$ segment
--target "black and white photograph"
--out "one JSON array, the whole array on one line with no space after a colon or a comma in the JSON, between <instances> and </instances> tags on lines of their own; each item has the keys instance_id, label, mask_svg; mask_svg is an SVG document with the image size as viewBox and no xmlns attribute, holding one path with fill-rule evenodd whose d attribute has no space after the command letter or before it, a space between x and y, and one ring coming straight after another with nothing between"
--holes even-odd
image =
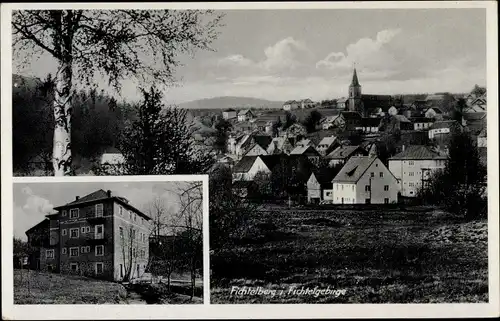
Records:
<instances>
[{"instance_id":1,"label":"black and white photograph","mask_svg":"<svg viewBox=\"0 0 500 321\"><path fill-rule=\"evenodd\" d=\"M14 304L203 304L203 181L183 182L139 182L99 182L60 182L14 183L13 189L14 223L13 255L14 273Z\"/></svg>"},{"instance_id":2,"label":"black and white photograph","mask_svg":"<svg viewBox=\"0 0 500 321\"><path fill-rule=\"evenodd\" d=\"M498 225L498 116L497 19L495 2L461 2L283 3L200 3L89 5L2 8L2 34L10 37L8 43L2 40L2 66L9 65L9 73L2 72L2 103L8 100L9 112L1 115L11 131L1 134L13 153L2 156L2 174L7 174L12 194L13 304L143 304L166 305L194 304L203 317L215 316L240 305L281 316L320 315L319 304L349 309L353 317L365 306L388 304L479 304L499 314L499 298ZM127 177L187 177L184 181L127 181ZM189 180L193 175L206 177L206 182ZM10 51L5 63L4 48Z\"/></svg>"}]
</instances>

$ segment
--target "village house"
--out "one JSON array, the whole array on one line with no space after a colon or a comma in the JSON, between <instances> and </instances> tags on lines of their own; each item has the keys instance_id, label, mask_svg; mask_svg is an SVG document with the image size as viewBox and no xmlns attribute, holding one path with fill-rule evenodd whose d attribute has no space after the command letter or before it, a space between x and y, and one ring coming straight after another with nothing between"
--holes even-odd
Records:
<instances>
[{"instance_id":1,"label":"village house","mask_svg":"<svg viewBox=\"0 0 500 321\"><path fill-rule=\"evenodd\" d=\"M457 122L458 121L452 120L447 120L443 121L438 121L434 122L432 126L429 129L428 136L429 134L429 139L433 139L442 138L446 137L450 135L453 129L457 129L462 125Z\"/></svg>"},{"instance_id":2,"label":"village house","mask_svg":"<svg viewBox=\"0 0 500 321\"><path fill-rule=\"evenodd\" d=\"M321 156L319 152L312 146L310 145L301 146L303 145L299 146L296 146L290 153L290 155L299 155L307 157L312 164L319 164L319 161Z\"/></svg>"},{"instance_id":3,"label":"village house","mask_svg":"<svg viewBox=\"0 0 500 321\"><path fill-rule=\"evenodd\" d=\"M266 155L268 154L267 149L271 143L272 141L272 137L267 135L253 135L251 136L252 142L252 144L244 154L244 156L253 156Z\"/></svg>"},{"instance_id":4,"label":"village house","mask_svg":"<svg viewBox=\"0 0 500 321\"><path fill-rule=\"evenodd\" d=\"M330 153L330 152L334 150L334 148L338 146L338 142L337 137L333 136L327 136L329 137L325 137L318 143L317 150L323 157Z\"/></svg>"},{"instance_id":5,"label":"village house","mask_svg":"<svg viewBox=\"0 0 500 321\"><path fill-rule=\"evenodd\" d=\"M432 125L434 121L433 119L424 117L415 117L410 119L410 120L413 124L413 129L421 131L422 130L428 130Z\"/></svg>"},{"instance_id":6,"label":"village house","mask_svg":"<svg viewBox=\"0 0 500 321\"><path fill-rule=\"evenodd\" d=\"M298 109L301 105L300 103L294 100L288 100L290 101L286 101L283 105L283 110L288 111L295 110L293 109Z\"/></svg>"},{"instance_id":7,"label":"village house","mask_svg":"<svg viewBox=\"0 0 500 321\"><path fill-rule=\"evenodd\" d=\"M465 126L472 136L477 136L486 125L486 113L482 112L478 112L474 113L464 113L462 117L462 125Z\"/></svg>"},{"instance_id":8,"label":"village house","mask_svg":"<svg viewBox=\"0 0 500 321\"><path fill-rule=\"evenodd\" d=\"M341 115L344 122L344 128L347 130L353 130L360 125L362 117L360 113L356 112L348 111L344 112L341 112Z\"/></svg>"},{"instance_id":9,"label":"village house","mask_svg":"<svg viewBox=\"0 0 500 321\"><path fill-rule=\"evenodd\" d=\"M316 106L316 103L311 100L312 99L307 98L300 101L300 106L302 109L313 108Z\"/></svg>"},{"instance_id":10,"label":"village house","mask_svg":"<svg viewBox=\"0 0 500 321\"><path fill-rule=\"evenodd\" d=\"M340 113L339 115L335 115L329 116L326 117L321 120L320 124L323 130L328 130L334 128L344 128L345 126L345 121L342 115Z\"/></svg>"},{"instance_id":11,"label":"village house","mask_svg":"<svg viewBox=\"0 0 500 321\"><path fill-rule=\"evenodd\" d=\"M443 113L440 108L436 107L431 107L427 109L424 114L425 116L425 118L430 118L436 120L442 120L443 118Z\"/></svg>"},{"instance_id":12,"label":"village house","mask_svg":"<svg viewBox=\"0 0 500 321\"><path fill-rule=\"evenodd\" d=\"M444 169L447 157L444 153L433 150L430 147L422 145L413 145L407 147L403 146L403 151L390 158L388 162L390 170L398 180L400 188L401 195L405 197L415 197L419 189L423 187L428 181L436 170Z\"/></svg>"},{"instance_id":13,"label":"village house","mask_svg":"<svg viewBox=\"0 0 500 321\"><path fill-rule=\"evenodd\" d=\"M65 274L75 274L96 277L116 281L123 280L128 273L132 279L139 277L145 272L149 254L149 242L150 218L129 203L126 198L112 195L111 191L106 191L102 189L82 197L76 196L75 200L64 205L54 207L57 213L45 216L49 219L49 243L47 247L41 248L39 263L37 262L42 270L58 272Z\"/></svg>"},{"instance_id":14,"label":"village house","mask_svg":"<svg viewBox=\"0 0 500 321\"><path fill-rule=\"evenodd\" d=\"M229 109L227 109L222 112L223 119L228 120L229 120L233 119L237 117L237 111L231 108Z\"/></svg>"},{"instance_id":15,"label":"village house","mask_svg":"<svg viewBox=\"0 0 500 321\"><path fill-rule=\"evenodd\" d=\"M332 181L333 199L333 204L389 204L397 202L399 189L397 179L382 162L379 158L375 157L361 156L355 156L350 158L340 171Z\"/></svg>"},{"instance_id":16,"label":"village house","mask_svg":"<svg viewBox=\"0 0 500 321\"><path fill-rule=\"evenodd\" d=\"M484 94L478 97L470 98L468 100L467 107L465 108L465 112L486 112L487 110L487 106L486 93L484 93Z\"/></svg>"},{"instance_id":17,"label":"village house","mask_svg":"<svg viewBox=\"0 0 500 321\"><path fill-rule=\"evenodd\" d=\"M334 178L334 171L330 170L326 170L313 170L307 182L307 203L318 204L323 201L333 201L332 179Z\"/></svg>"},{"instance_id":18,"label":"village house","mask_svg":"<svg viewBox=\"0 0 500 321\"><path fill-rule=\"evenodd\" d=\"M242 157L240 161L236 163L232 170L233 181L253 181L255 176L258 172L269 173L270 175L273 163L272 164L273 159L260 155L258 156L246 156ZM264 158L268 163L264 162Z\"/></svg>"},{"instance_id":19,"label":"village house","mask_svg":"<svg viewBox=\"0 0 500 321\"><path fill-rule=\"evenodd\" d=\"M239 111L237 117L239 122L242 122L250 120L254 118L255 117L253 113L250 109L246 109Z\"/></svg>"},{"instance_id":20,"label":"village house","mask_svg":"<svg viewBox=\"0 0 500 321\"><path fill-rule=\"evenodd\" d=\"M396 114L398 115L394 115L393 117L395 121L396 128L400 130L413 130L414 128L414 126L412 122L407 118L403 115Z\"/></svg>"},{"instance_id":21,"label":"village house","mask_svg":"<svg viewBox=\"0 0 500 321\"><path fill-rule=\"evenodd\" d=\"M232 135L229 136L227 144L228 144L228 154L233 155L237 158L235 159L240 159L250 146L251 146L252 142L251 135L249 134L244 134L236 137Z\"/></svg>"},{"instance_id":22,"label":"village house","mask_svg":"<svg viewBox=\"0 0 500 321\"><path fill-rule=\"evenodd\" d=\"M109 148L102 154L101 158L101 162L100 162L102 167L109 171L114 171L112 170L120 171L126 163L123 155L117 148L111 147L113 148Z\"/></svg>"},{"instance_id":23,"label":"village house","mask_svg":"<svg viewBox=\"0 0 500 321\"><path fill-rule=\"evenodd\" d=\"M364 133L375 133L379 131L380 122L380 118L373 118L369 117L367 118L361 118L361 121L356 125L355 130L359 130L363 132Z\"/></svg>"},{"instance_id":24,"label":"village house","mask_svg":"<svg viewBox=\"0 0 500 321\"><path fill-rule=\"evenodd\" d=\"M280 136L281 137L277 137L273 138L267 149L267 154L271 155L272 154L282 154L280 153L288 154L294 149L293 145L291 141L288 137Z\"/></svg>"},{"instance_id":25,"label":"village house","mask_svg":"<svg viewBox=\"0 0 500 321\"><path fill-rule=\"evenodd\" d=\"M348 98L346 97L342 97L337 99L337 106L336 108L340 110L346 110L348 103Z\"/></svg>"},{"instance_id":26,"label":"village house","mask_svg":"<svg viewBox=\"0 0 500 321\"><path fill-rule=\"evenodd\" d=\"M329 160L329 166L333 167L338 165L345 164L351 157L356 156L365 156L368 154L366 150L359 146L340 146L334 150L329 154L325 158Z\"/></svg>"},{"instance_id":27,"label":"village house","mask_svg":"<svg viewBox=\"0 0 500 321\"><path fill-rule=\"evenodd\" d=\"M28 256L26 264L33 270L41 270L41 257L42 253L45 253L45 250L50 248L49 237L50 220L45 217L44 220L27 230L25 233L27 237L27 242L30 247L37 249Z\"/></svg>"}]
</instances>

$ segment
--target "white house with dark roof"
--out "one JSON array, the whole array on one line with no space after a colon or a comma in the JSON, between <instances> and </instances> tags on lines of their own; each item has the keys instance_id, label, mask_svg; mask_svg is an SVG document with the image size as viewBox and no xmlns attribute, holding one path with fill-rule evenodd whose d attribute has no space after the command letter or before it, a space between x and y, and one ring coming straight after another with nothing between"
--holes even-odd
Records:
<instances>
[{"instance_id":1,"label":"white house with dark roof","mask_svg":"<svg viewBox=\"0 0 500 321\"><path fill-rule=\"evenodd\" d=\"M296 109L298 109L300 107L300 103L294 100L288 100L290 101L286 101L283 105L283 109L286 111L290 111Z\"/></svg>"},{"instance_id":2,"label":"white house with dark roof","mask_svg":"<svg viewBox=\"0 0 500 321\"><path fill-rule=\"evenodd\" d=\"M300 155L305 156L314 164L318 164L321 155L320 154L312 145L300 146L300 145L296 147L290 152L290 155Z\"/></svg>"},{"instance_id":3,"label":"white house with dark roof","mask_svg":"<svg viewBox=\"0 0 500 321\"><path fill-rule=\"evenodd\" d=\"M442 110L437 107L431 107L427 109L424 114L426 118L431 118L437 120L439 120L443 119L443 114Z\"/></svg>"},{"instance_id":4,"label":"white house with dark roof","mask_svg":"<svg viewBox=\"0 0 500 321\"><path fill-rule=\"evenodd\" d=\"M329 137L325 137L318 143L317 150L322 156L324 156L331 152L335 148L338 143L337 137L335 136L327 136Z\"/></svg>"},{"instance_id":5,"label":"white house with dark roof","mask_svg":"<svg viewBox=\"0 0 500 321\"><path fill-rule=\"evenodd\" d=\"M430 118L422 117L412 117L414 118L410 118L410 120L413 124L414 130L418 130L420 131L427 130L431 127L434 122L434 119Z\"/></svg>"},{"instance_id":6,"label":"white house with dark roof","mask_svg":"<svg viewBox=\"0 0 500 321\"><path fill-rule=\"evenodd\" d=\"M457 121L453 120L446 120L444 121L438 121L434 122L432 126L429 128L429 132L428 133L429 139L437 138L438 136L449 135L451 132L453 128L457 128L461 126Z\"/></svg>"},{"instance_id":7,"label":"white house with dark roof","mask_svg":"<svg viewBox=\"0 0 500 321\"><path fill-rule=\"evenodd\" d=\"M254 118L254 115L250 109L245 109L238 112L238 121L243 122L241 121L246 121Z\"/></svg>"},{"instance_id":8,"label":"white house with dark roof","mask_svg":"<svg viewBox=\"0 0 500 321\"><path fill-rule=\"evenodd\" d=\"M404 145L402 152L392 157L388 160L390 170L399 181L401 195L407 197L415 197L419 188L420 188L426 184L436 170L443 169L446 163L447 157L445 153L434 150L427 146L421 145L413 145L405 148Z\"/></svg>"},{"instance_id":9,"label":"white house with dark roof","mask_svg":"<svg viewBox=\"0 0 500 321\"><path fill-rule=\"evenodd\" d=\"M387 204L396 203L398 199L399 186L396 178L382 162L379 158L375 157L361 156L353 156L349 160L335 177L332 181L333 193L333 204Z\"/></svg>"}]
</instances>

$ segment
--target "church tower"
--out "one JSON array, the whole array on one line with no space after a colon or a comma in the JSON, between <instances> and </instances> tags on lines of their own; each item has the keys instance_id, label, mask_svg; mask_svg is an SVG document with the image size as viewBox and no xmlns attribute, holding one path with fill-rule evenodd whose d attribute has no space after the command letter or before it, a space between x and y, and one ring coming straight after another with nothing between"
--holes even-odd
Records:
<instances>
[{"instance_id":1,"label":"church tower","mask_svg":"<svg viewBox=\"0 0 500 321\"><path fill-rule=\"evenodd\" d=\"M353 76L352 81L349 87L349 101L348 110L351 111L356 111L362 113L362 102L361 98L362 96L361 91L361 87L358 80L356 69L354 68Z\"/></svg>"}]
</instances>

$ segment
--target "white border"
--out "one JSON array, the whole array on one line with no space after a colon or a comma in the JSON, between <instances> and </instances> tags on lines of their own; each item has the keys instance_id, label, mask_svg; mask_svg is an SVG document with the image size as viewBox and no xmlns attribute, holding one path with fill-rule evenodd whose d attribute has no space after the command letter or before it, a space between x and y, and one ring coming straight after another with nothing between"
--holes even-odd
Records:
<instances>
[{"instance_id":1,"label":"white border","mask_svg":"<svg viewBox=\"0 0 500 321\"><path fill-rule=\"evenodd\" d=\"M180 319L195 318L211 319L216 318L282 318L389 317L483 317L499 315L499 243L498 187L498 56L497 3L493 1L415 1L411 2L343 2L261 3L215 3L50 3L34 3L2 4L1 20L2 32L1 64L2 70L2 108L1 112L2 126L2 214L2 282L2 309L4 318L38 318L45 319L58 318L77 319L142 318L161 319L176 318ZM12 171L11 144L11 73L12 69L10 25L12 9L113 9L117 7L131 9L195 9L328 9L378 9L485 8L487 16L487 41L488 137L488 192L489 198L488 231L489 281L489 304L391 304L301 305L208 305L209 289L208 239L204 239L204 305L180 306L92 306L88 305L12 306L12 262L10 254L12 250L12 191L11 182L28 182L30 178L19 178L11 179ZM73 177L62 179L66 182L71 180L94 181L97 177ZM208 186L204 186L204 212L208 211ZM189 180L190 176L169 176L169 180ZM208 236L208 223L204 220L204 237ZM126 181L131 177L124 176L113 178L117 181ZM56 178L31 178L38 181L57 180Z\"/></svg>"}]
</instances>

